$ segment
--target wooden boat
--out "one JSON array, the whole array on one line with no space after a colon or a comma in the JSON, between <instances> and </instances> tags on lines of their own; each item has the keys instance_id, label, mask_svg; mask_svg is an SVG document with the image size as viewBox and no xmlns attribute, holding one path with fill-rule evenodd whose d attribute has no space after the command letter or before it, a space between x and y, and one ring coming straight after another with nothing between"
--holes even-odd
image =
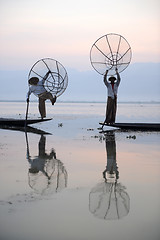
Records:
<instances>
[{"instance_id":1,"label":"wooden boat","mask_svg":"<svg viewBox=\"0 0 160 240\"><path fill-rule=\"evenodd\" d=\"M128 130L135 130L146 131L144 130L149 131L160 131L160 123L117 123L109 124L101 122L99 124L103 126L103 125L106 126L114 127Z\"/></svg>"},{"instance_id":2,"label":"wooden boat","mask_svg":"<svg viewBox=\"0 0 160 240\"><path fill-rule=\"evenodd\" d=\"M52 120L52 118L40 119L27 119L27 121L24 119L20 119L4 118L0 118L0 125L3 126L1 125L6 126L19 126L24 127L28 125L42 122Z\"/></svg>"}]
</instances>

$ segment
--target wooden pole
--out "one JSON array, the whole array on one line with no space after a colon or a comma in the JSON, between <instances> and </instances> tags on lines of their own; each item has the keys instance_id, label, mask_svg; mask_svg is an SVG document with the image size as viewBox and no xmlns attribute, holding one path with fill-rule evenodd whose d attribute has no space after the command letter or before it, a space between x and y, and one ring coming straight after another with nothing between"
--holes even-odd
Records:
<instances>
[{"instance_id":1,"label":"wooden pole","mask_svg":"<svg viewBox=\"0 0 160 240\"><path fill-rule=\"evenodd\" d=\"M27 107L26 112L25 125L25 129L27 125L28 112L29 106L29 101L27 101Z\"/></svg>"}]
</instances>

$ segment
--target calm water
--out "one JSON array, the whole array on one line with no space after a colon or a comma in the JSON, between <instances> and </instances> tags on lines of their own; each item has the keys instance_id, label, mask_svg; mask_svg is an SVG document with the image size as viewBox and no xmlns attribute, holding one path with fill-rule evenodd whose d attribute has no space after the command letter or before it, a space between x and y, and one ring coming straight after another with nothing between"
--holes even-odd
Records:
<instances>
[{"instance_id":1,"label":"calm water","mask_svg":"<svg viewBox=\"0 0 160 240\"><path fill-rule=\"evenodd\" d=\"M105 103L58 103L53 107L47 102L47 117L53 117L52 121L33 125L29 132L25 133L24 131L0 129L0 239L5 240L53 240L103 240L107 239L114 240L160 240L160 194L159 190L160 184L160 132L123 132L105 127L106 133L100 133L98 122L104 119ZM160 122L160 104L126 104L118 103L117 122ZM26 103L0 103L1 117L10 117L21 118L25 117ZM37 113L37 103L30 103L29 117L40 117ZM37 129L44 132L37 132Z\"/></svg>"}]
</instances>

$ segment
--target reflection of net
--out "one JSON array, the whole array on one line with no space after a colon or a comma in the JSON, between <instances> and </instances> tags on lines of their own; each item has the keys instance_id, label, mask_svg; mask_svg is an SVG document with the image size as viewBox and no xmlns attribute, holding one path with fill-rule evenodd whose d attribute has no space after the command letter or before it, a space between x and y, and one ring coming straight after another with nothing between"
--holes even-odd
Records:
<instances>
[{"instance_id":1,"label":"reflection of net","mask_svg":"<svg viewBox=\"0 0 160 240\"><path fill-rule=\"evenodd\" d=\"M60 160L56 159L45 160L44 172L39 171L38 173L30 173L29 171L28 178L29 176L28 182L29 180L29 186L36 192L42 194L51 194L60 191L65 188L66 188L67 184L67 172L63 164Z\"/></svg>"},{"instance_id":2,"label":"reflection of net","mask_svg":"<svg viewBox=\"0 0 160 240\"><path fill-rule=\"evenodd\" d=\"M91 191L89 197L89 208L90 212L94 214L96 217L107 220L112 220L119 219L127 215L129 211L130 204L130 200L128 195L126 191L125 192L125 187L120 184L121 183L112 183L104 182L96 185Z\"/></svg>"},{"instance_id":3,"label":"reflection of net","mask_svg":"<svg viewBox=\"0 0 160 240\"><path fill-rule=\"evenodd\" d=\"M43 85L46 91L50 92L53 95L59 96L66 90L68 83L68 76L66 71L62 64L55 60L50 58L46 58L38 61L33 65L29 73L28 79L32 78L33 77L38 77L39 81L41 81L49 70L50 71L52 72L50 73L45 81L44 85Z\"/></svg>"},{"instance_id":4,"label":"reflection of net","mask_svg":"<svg viewBox=\"0 0 160 240\"><path fill-rule=\"evenodd\" d=\"M126 69L129 64L131 60L131 48L125 38L120 35L116 34L107 34L98 39L92 46L90 53L90 60L93 67L97 72L103 75L107 69L108 71L109 69L108 75L113 75L116 73L115 70L117 68L119 73Z\"/></svg>"}]
</instances>

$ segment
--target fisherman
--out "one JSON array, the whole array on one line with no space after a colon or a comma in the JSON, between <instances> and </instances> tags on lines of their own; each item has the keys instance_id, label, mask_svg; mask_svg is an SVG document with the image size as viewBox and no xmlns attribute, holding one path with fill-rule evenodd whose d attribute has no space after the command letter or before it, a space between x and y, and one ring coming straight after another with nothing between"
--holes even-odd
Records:
<instances>
[{"instance_id":1,"label":"fisherman","mask_svg":"<svg viewBox=\"0 0 160 240\"><path fill-rule=\"evenodd\" d=\"M38 77L34 77L30 78L28 82L30 86L27 95L27 103L29 103L29 98L31 94L32 93L36 94L39 98L39 111L42 119L46 117L46 111L45 102L48 98L51 102L53 106L56 101L56 96L54 96L44 88L44 85L45 81L48 77L51 72L52 71L48 71L47 73L41 81L40 81Z\"/></svg>"},{"instance_id":2,"label":"fisherman","mask_svg":"<svg viewBox=\"0 0 160 240\"><path fill-rule=\"evenodd\" d=\"M116 71L117 79L113 76L109 77L108 81L107 78L108 71L107 69L104 75L104 83L106 86L108 90L108 95L106 111L106 117L104 123L110 124L115 123L116 114L117 106L117 95L118 89L120 82L120 76L117 69L116 67Z\"/></svg>"},{"instance_id":3,"label":"fisherman","mask_svg":"<svg viewBox=\"0 0 160 240\"><path fill-rule=\"evenodd\" d=\"M105 170L103 172L103 177L107 183L107 181L113 182L117 182L117 181L119 178L119 173L117 164L116 155L116 148L115 133L112 131L107 131L106 135L105 136L105 144L107 156L107 164Z\"/></svg>"},{"instance_id":4,"label":"fisherman","mask_svg":"<svg viewBox=\"0 0 160 240\"><path fill-rule=\"evenodd\" d=\"M39 155L33 159L30 156L29 152L29 148L27 148L27 159L30 164L29 173L35 174L39 172L42 172L48 179L49 180L50 178L46 170L45 164L46 166L47 162L47 161L51 160L56 159L56 154L53 148L50 153L51 154L47 154L45 149L46 141L46 137L42 134L40 139L38 147L39 153Z\"/></svg>"}]
</instances>

